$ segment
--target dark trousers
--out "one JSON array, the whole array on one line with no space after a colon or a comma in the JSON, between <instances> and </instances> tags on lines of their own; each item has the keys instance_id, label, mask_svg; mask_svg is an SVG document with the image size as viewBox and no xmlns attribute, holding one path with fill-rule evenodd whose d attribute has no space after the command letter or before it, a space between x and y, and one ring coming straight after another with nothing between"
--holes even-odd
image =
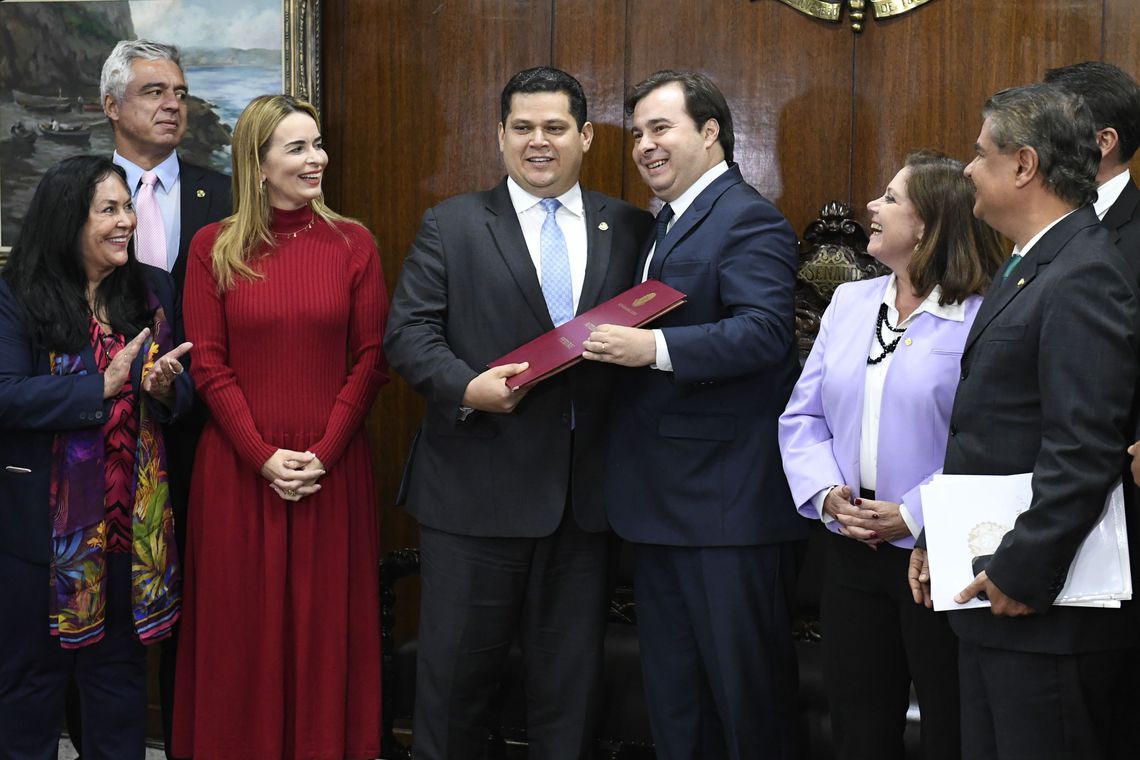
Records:
<instances>
[{"instance_id":1,"label":"dark trousers","mask_svg":"<svg viewBox=\"0 0 1140 760\"><path fill-rule=\"evenodd\" d=\"M791 545L696 548L637 544L634 548L638 631L647 702L658 760L790 760L795 757L797 669L787 602L787 588L794 575L794 551Z\"/></svg>"},{"instance_id":2,"label":"dark trousers","mask_svg":"<svg viewBox=\"0 0 1140 760\"><path fill-rule=\"evenodd\" d=\"M545 538L492 538L460 536L421 526L421 613L413 733L414 754L417 760L465 760L484 757L490 731L498 728L495 701L512 641L518 636L525 655L529 756L538 760L574 760L591 756L600 696L603 634L608 603L606 569L612 535L582 532L568 512L557 531Z\"/></svg>"},{"instance_id":3,"label":"dark trousers","mask_svg":"<svg viewBox=\"0 0 1140 760\"><path fill-rule=\"evenodd\" d=\"M0 688L0 760L54 760L57 756L65 691L73 675L79 690L83 724L83 760L141 760L145 755L146 688L144 648L135 635L130 607L130 556L122 554L108 556L108 598L105 636L100 642L75 650L63 650L48 629L48 568L0 553Z\"/></svg>"},{"instance_id":4,"label":"dark trousers","mask_svg":"<svg viewBox=\"0 0 1140 760\"><path fill-rule=\"evenodd\" d=\"M1065 655L1030 653L988 648L962 641L959 654L961 684L963 757L972 760L1118 760L1140 757L1140 746L1137 742L1134 690L1140 685L1130 681L1124 652L1112 651Z\"/></svg>"},{"instance_id":5,"label":"dark trousers","mask_svg":"<svg viewBox=\"0 0 1140 760\"><path fill-rule=\"evenodd\" d=\"M914 603L906 578L910 551L883 544L875 551L855 540L829 533L825 538L825 566L821 606L825 682L838 760L902 760L905 756L903 740L912 679L918 697L921 714L921 757L925 760L957 760L961 759L958 681L958 642L945 616Z\"/></svg>"}]
</instances>

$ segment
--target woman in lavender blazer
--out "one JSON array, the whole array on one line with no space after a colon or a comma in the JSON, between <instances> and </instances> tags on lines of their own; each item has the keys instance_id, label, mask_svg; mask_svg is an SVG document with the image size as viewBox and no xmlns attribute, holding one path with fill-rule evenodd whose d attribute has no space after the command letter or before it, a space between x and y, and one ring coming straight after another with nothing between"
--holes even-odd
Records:
<instances>
[{"instance_id":1,"label":"woman in lavender blazer","mask_svg":"<svg viewBox=\"0 0 1140 760\"><path fill-rule=\"evenodd\" d=\"M923 522L918 487L942 466L963 345L985 290L1004 258L996 232L973 218L974 189L958 161L930 152L912 153L881 197L868 204L872 224L868 252L891 270L892 275L840 286L823 317L820 332L778 427L783 463L798 512L827 526L821 620L823 627L824 673L839 758L902 758L905 721L912 679L920 702L922 758L960 759L956 641L944 617L914 603L907 584L907 560Z\"/></svg>"}]
</instances>

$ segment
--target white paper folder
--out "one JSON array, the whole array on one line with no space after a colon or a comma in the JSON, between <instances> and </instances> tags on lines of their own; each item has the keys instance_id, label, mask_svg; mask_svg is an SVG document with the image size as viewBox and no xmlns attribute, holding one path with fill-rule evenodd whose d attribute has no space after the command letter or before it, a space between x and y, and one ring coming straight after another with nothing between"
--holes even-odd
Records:
<instances>
[{"instance_id":1,"label":"white paper folder","mask_svg":"<svg viewBox=\"0 0 1140 760\"><path fill-rule=\"evenodd\" d=\"M1032 497L1031 487L1032 473L1004 476L960 475L936 475L929 484L922 486L922 501L934 610L945 611L989 606L989 602L975 599L958 605L953 597L973 581L972 559L976 556L993 553L1021 513L1029 509ZM1102 515L1081 545L1070 567L1066 583L1053 604L1098 607L1119 607L1121 601L1131 599L1132 585L1122 485L1119 481L1109 492Z\"/></svg>"}]
</instances>

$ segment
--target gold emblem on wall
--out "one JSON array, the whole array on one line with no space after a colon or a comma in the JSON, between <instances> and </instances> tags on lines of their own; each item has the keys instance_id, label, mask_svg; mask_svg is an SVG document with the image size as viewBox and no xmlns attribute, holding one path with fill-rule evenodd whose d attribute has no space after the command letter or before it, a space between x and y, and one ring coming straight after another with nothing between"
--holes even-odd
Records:
<instances>
[{"instance_id":1,"label":"gold emblem on wall","mask_svg":"<svg viewBox=\"0 0 1140 760\"><path fill-rule=\"evenodd\" d=\"M903 14L931 0L846 0L850 15L852 30L857 33L862 31L866 13L865 9L869 5L876 18L886 18ZM803 13L822 20L840 23L844 0L778 0Z\"/></svg>"}]
</instances>

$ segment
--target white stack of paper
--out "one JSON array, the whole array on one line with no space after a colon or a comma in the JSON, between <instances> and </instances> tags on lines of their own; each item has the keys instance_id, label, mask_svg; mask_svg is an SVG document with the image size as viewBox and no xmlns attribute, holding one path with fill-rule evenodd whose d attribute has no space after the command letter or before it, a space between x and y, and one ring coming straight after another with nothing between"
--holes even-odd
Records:
<instances>
[{"instance_id":1,"label":"white stack of paper","mask_svg":"<svg viewBox=\"0 0 1140 760\"><path fill-rule=\"evenodd\" d=\"M989 602L976 599L958 605L953 597L972 582L975 576L971 565L974 557L993 553L1020 514L1030 508L1032 473L1008 476L958 475L936 475L929 484L922 486L922 503L934 609L941 611L990 606ZM1100 519L1082 543L1070 567L1066 583L1054 604L1097 607L1119 607L1121 601L1132 599L1132 586L1122 486L1119 482L1110 492Z\"/></svg>"}]
</instances>

